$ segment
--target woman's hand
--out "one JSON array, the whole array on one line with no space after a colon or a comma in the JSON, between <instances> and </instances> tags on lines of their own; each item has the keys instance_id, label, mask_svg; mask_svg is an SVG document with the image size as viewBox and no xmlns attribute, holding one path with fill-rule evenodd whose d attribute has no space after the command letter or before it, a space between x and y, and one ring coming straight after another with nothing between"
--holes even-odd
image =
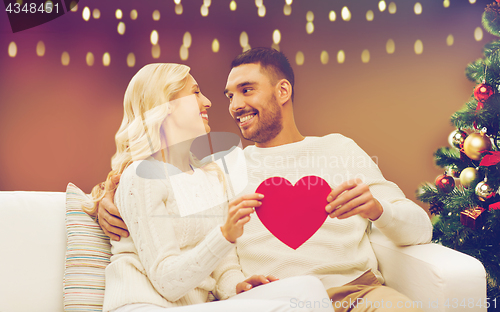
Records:
<instances>
[{"instance_id":1,"label":"woman's hand","mask_svg":"<svg viewBox=\"0 0 500 312\"><path fill-rule=\"evenodd\" d=\"M228 215L226 223L221 227L222 234L229 242L234 243L238 237L240 237L243 233L243 227L250 219L250 214L254 212L254 207L257 207L261 205L260 199L261 199L265 196L261 194L254 193L241 196L234 200L229 203Z\"/></svg>"},{"instance_id":2,"label":"woman's hand","mask_svg":"<svg viewBox=\"0 0 500 312\"><path fill-rule=\"evenodd\" d=\"M97 214L98 218L98 222L104 233L112 239L112 240L119 241L121 237L128 237L129 233L126 226L121 217L118 209L114 203L114 195L121 175L116 175L111 177L106 183L106 192L104 198L99 202Z\"/></svg>"},{"instance_id":3,"label":"woman's hand","mask_svg":"<svg viewBox=\"0 0 500 312\"><path fill-rule=\"evenodd\" d=\"M238 283L236 287L236 294L252 289L253 287L265 284L278 280L279 279L271 275L267 276L267 277L263 275L253 275L245 280L245 281Z\"/></svg>"}]
</instances>

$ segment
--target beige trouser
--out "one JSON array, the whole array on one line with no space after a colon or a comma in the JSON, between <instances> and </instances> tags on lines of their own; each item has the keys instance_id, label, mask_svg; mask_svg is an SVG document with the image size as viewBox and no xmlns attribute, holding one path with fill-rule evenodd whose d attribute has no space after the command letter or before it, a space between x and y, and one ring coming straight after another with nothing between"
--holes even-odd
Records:
<instances>
[{"instance_id":1,"label":"beige trouser","mask_svg":"<svg viewBox=\"0 0 500 312\"><path fill-rule=\"evenodd\" d=\"M418 311L422 312L422 302L413 301L404 295L389 287L380 284L374 274L370 270L353 281L345 285L328 289L327 292L334 308L335 312L370 312L375 311L379 312L390 311Z\"/></svg>"}]
</instances>

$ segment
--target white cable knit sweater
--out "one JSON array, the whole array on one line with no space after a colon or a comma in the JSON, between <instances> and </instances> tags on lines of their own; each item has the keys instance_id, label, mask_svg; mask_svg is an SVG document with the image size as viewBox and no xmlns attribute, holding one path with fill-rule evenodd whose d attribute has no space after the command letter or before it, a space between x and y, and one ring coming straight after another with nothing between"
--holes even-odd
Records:
<instances>
[{"instance_id":1,"label":"white cable knit sweater","mask_svg":"<svg viewBox=\"0 0 500 312\"><path fill-rule=\"evenodd\" d=\"M166 178L164 163L148 158L147 160L135 162L123 172L115 197L115 202L131 235L118 241L112 241L112 253L111 262L106 269L106 285L103 311L109 311L129 303L149 303L164 307L172 307L206 302L211 290L217 298L224 299L235 294L235 285L244 279L238 264L234 246L223 237L219 226L225 221L224 212L227 208L227 200L215 172L206 172L197 168L192 175L185 173L172 175L175 167L168 165L169 179ZM175 198L188 206L205 205L209 209L182 217ZM172 187L172 183L176 183L176 192Z\"/></svg>"},{"instance_id":2,"label":"white cable knit sweater","mask_svg":"<svg viewBox=\"0 0 500 312\"><path fill-rule=\"evenodd\" d=\"M368 184L373 195L383 205L384 213L373 223L387 236L398 245L406 245L428 243L432 235L432 226L426 212L420 207L405 197L401 190L394 183L386 181L377 166L369 156L353 141L339 134L332 134L324 137L306 137L303 141L270 148L245 147L245 152L249 183L242 193L253 193L261 182L270 177L277 176L287 178L293 185L303 176L316 175L326 180L332 188L352 178L362 178ZM279 278L310 274L319 277L327 288L342 285L351 281L369 269L373 271L382 283L383 279L377 268L377 262L367 234L370 222L357 215L343 220L328 218L321 228L306 242L296 250L285 245L271 234L260 221L256 215L252 215L250 222L245 225L244 235L237 239L237 251L243 272L247 276L255 274L273 275Z\"/></svg>"}]
</instances>

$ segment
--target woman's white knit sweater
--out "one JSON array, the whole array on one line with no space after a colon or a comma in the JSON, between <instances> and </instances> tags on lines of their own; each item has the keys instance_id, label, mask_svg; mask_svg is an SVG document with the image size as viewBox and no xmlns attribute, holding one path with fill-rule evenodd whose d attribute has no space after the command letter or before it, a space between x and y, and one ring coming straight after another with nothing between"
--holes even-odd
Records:
<instances>
[{"instance_id":1,"label":"woman's white knit sweater","mask_svg":"<svg viewBox=\"0 0 500 312\"><path fill-rule=\"evenodd\" d=\"M106 285L104 305L104 311L109 311L129 303L149 303L164 307L172 307L207 302L210 291L218 298L224 299L235 294L235 285L244 279L238 264L234 246L224 238L220 230L227 207L227 199L215 172L206 172L197 168L192 175L173 171L177 168L149 158L146 160L134 162L123 172L115 197L115 202L130 233L129 238L123 238L119 241L112 241L112 253L111 262L106 269ZM206 210L182 217L175 197L186 206L204 206ZM171 185L175 182L175 190Z\"/></svg>"}]
</instances>

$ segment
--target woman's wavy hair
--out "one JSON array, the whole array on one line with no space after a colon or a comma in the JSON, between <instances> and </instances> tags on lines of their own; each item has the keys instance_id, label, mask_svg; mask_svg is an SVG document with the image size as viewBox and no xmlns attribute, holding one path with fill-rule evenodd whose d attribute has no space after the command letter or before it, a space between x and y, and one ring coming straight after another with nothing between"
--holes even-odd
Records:
<instances>
[{"instance_id":1,"label":"woman's wavy hair","mask_svg":"<svg viewBox=\"0 0 500 312\"><path fill-rule=\"evenodd\" d=\"M83 207L84 211L95 217L97 213L98 203L105 197L107 181L113 176L122 173L133 161L144 159L159 151L162 147L162 134L161 127L168 113L169 104L184 87L188 80L190 68L186 65L157 63L146 65L137 72L131 80L125 92L124 99L124 116L120 127L115 136L116 152L111 159L112 170L108 173L107 180L98 184L92 189L91 195L94 202L93 208ZM225 189L225 181L224 176L218 165L214 162L202 163L190 152L190 164L194 167L216 172Z\"/></svg>"}]
</instances>

